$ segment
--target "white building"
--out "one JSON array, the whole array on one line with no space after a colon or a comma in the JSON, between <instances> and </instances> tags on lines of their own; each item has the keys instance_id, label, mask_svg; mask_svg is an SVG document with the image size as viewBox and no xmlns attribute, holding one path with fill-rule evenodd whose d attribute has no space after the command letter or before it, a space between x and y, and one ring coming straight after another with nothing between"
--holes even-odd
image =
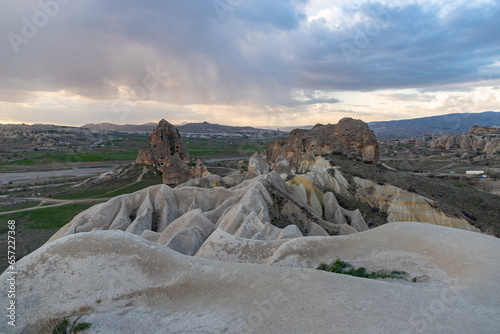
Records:
<instances>
[{"instance_id":1,"label":"white building","mask_svg":"<svg viewBox=\"0 0 500 334\"><path fill-rule=\"evenodd\" d=\"M485 172L483 171L466 171L466 175L474 175L479 176L484 175Z\"/></svg>"}]
</instances>

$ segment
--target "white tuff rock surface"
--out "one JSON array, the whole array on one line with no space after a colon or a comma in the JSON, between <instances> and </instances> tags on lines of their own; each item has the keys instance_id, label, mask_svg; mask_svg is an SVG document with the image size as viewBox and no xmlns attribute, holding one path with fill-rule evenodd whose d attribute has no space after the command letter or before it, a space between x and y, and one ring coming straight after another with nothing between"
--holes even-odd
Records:
<instances>
[{"instance_id":1,"label":"white tuff rock surface","mask_svg":"<svg viewBox=\"0 0 500 334\"><path fill-rule=\"evenodd\" d=\"M165 185L154 186L135 193L117 197L84 211L62 228L41 248L19 261L17 265L16 305L17 327L2 327L2 333L50 333L59 319L66 317L72 322L89 322L93 326L84 333L450 333L495 333L500 327L500 239L478 233L421 223L391 223L369 230L360 210L348 211L340 205L332 191L347 195L350 185L338 170L319 157L301 165L301 175L281 175L269 170L258 155L248 164L254 179L245 174L223 178L212 176L190 181L173 189ZM358 194L377 206L384 201L390 219L420 219L445 225L451 220L432 209L428 200L395 187L391 188L355 178ZM337 258L370 271L407 271L407 279L372 280L314 270L320 265L333 263ZM0 305L8 305L9 272L0 275ZM219 182L236 184L230 189L216 186Z\"/></svg>"},{"instance_id":2,"label":"white tuff rock surface","mask_svg":"<svg viewBox=\"0 0 500 334\"><path fill-rule=\"evenodd\" d=\"M18 318L16 327L3 325L2 333L49 333L58 319L69 317L70 321L88 322L93 325L85 333L394 333L496 333L500 327L500 243L498 239L477 233L419 223L392 223L367 231L346 236L299 238L270 242L270 265L219 262L183 255L159 244L148 241L136 235L119 231L97 231L69 235L46 245L19 261L16 302ZM408 282L372 280L312 270L319 264L338 258L376 270L381 268L403 270L420 279L416 283ZM6 306L7 272L0 276L1 303Z\"/></svg>"}]
</instances>

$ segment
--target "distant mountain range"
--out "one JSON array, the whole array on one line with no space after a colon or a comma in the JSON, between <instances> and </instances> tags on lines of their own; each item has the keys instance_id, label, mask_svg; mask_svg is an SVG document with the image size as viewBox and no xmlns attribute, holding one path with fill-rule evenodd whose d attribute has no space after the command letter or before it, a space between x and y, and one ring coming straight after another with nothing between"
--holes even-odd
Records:
<instances>
[{"instance_id":1,"label":"distant mountain range","mask_svg":"<svg viewBox=\"0 0 500 334\"><path fill-rule=\"evenodd\" d=\"M473 125L484 126L500 126L500 112L495 112L490 111L481 113L458 113L439 116L435 116L404 120L374 122L368 123L371 130L374 131L378 139L409 139L413 138L418 139L425 135L438 135L454 133L466 133Z\"/></svg>"},{"instance_id":2,"label":"distant mountain range","mask_svg":"<svg viewBox=\"0 0 500 334\"><path fill-rule=\"evenodd\" d=\"M230 133L267 132L271 133L276 131L271 130L254 128L255 127L245 126L242 127L238 126L229 126L209 123L205 121L201 123L189 123L184 125L176 126L177 129L182 133Z\"/></svg>"},{"instance_id":3,"label":"distant mountain range","mask_svg":"<svg viewBox=\"0 0 500 334\"><path fill-rule=\"evenodd\" d=\"M208 123L209 122L204 122L200 123L189 123L181 125L176 125L176 128L182 133L201 133L205 134L222 133L238 133L242 134L249 133L273 133L277 131L266 129L261 129L248 126L231 126ZM153 122L144 124L138 125L127 124L125 125L119 125L110 123L88 124L81 126L81 128L115 131L145 131L150 132L154 130L158 124Z\"/></svg>"},{"instance_id":4,"label":"distant mountain range","mask_svg":"<svg viewBox=\"0 0 500 334\"><path fill-rule=\"evenodd\" d=\"M435 116L412 119L376 122L372 122L368 123L370 128L374 131L378 139L384 140L391 139L419 139L425 135L438 135L454 133L464 133L469 131L473 125L484 126L500 126L500 112L495 112L490 111L481 113L458 113L439 116ZM189 123L176 126L180 133L194 133L209 134L213 133L268 134L278 132L267 127L263 129L247 126L231 126L214 124L207 122L200 123ZM81 126L82 128L106 130L111 131L140 131L151 132L158 124L153 122L139 125L118 125L109 123L89 124ZM279 128L283 132L289 132L296 128L309 129L313 126L300 126L296 127L287 127Z\"/></svg>"},{"instance_id":5,"label":"distant mountain range","mask_svg":"<svg viewBox=\"0 0 500 334\"><path fill-rule=\"evenodd\" d=\"M94 124L92 123L81 126L81 128L85 128L95 130L119 131L145 131L152 132L155 127L159 124L155 123L151 123L153 122L139 125L128 124L124 125L120 125L109 123L102 123Z\"/></svg>"}]
</instances>

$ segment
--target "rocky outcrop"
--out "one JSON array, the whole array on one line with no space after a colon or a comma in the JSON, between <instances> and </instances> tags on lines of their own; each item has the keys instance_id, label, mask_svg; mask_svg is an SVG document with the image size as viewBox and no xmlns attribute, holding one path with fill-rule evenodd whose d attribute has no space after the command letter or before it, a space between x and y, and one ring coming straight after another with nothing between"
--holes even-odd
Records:
<instances>
[{"instance_id":1,"label":"rocky outcrop","mask_svg":"<svg viewBox=\"0 0 500 334\"><path fill-rule=\"evenodd\" d=\"M210 172L208 172L208 168L204 165L200 159L197 159L196 161L196 165L190 171L190 176L194 178L202 178L207 176L210 175Z\"/></svg>"},{"instance_id":2,"label":"rocky outcrop","mask_svg":"<svg viewBox=\"0 0 500 334\"><path fill-rule=\"evenodd\" d=\"M163 172L163 184L179 184L185 182L191 178L189 166L186 164L190 162L188 151L177 129L163 118L148 138L146 145L140 149L136 159L136 163L141 163L153 166L157 168Z\"/></svg>"},{"instance_id":3,"label":"rocky outcrop","mask_svg":"<svg viewBox=\"0 0 500 334\"><path fill-rule=\"evenodd\" d=\"M468 134L477 134L492 133L496 133L500 134L500 127L484 127L473 125L475 126L472 126L471 130L469 130Z\"/></svg>"},{"instance_id":4,"label":"rocky outcrop","mask_svg":"<svg viewBox=\"0 0 500 334\"><path fill-rule=\"evenodd\" d=\"M469 150L475 150L473 151L483 150L485 146L485 141L482 137L464 134L447 134L431 140L430 145L431 148L442 148L446 150L460 149Z\"/></svg>"},{"instance_id":5,"label":"rocky outcrop","mask_svg":"<svg viewBox=\"0 0 500 334\"><path fill-rule=\"evenodd\" d=\"M379 184L369 180L363 179L355 176L353 179L356 185L356 196L362 200L368 203L373 207L388 213L387 222L419 222L479 232L480 230L468 223L466 219L460 217L456 217L437 210L435 202L423 196L391 185Z\"/></svg>"},{"instance_id":6,"label":"rocky outcrop","mask_svg":"<svg viewBox=\"0 0 500 334\"><path fill-rule=\"evenodd\" d=\"M311 130L305 130L297 129L292 131L288 138L277 140L270 143L265 153L269 163L273 164L273 169L281 173L292 172L304 161L312 161L317 156L332 154L342 154L352 158L356 158L366 161L376 162L379 157L379 148L377 140L373 132L369 129L367 124L359 120L355 120L351 118L344 118L335 125L330 124L326 125L318 124Z\"/></svg>"},{"instance_id":7,"label":"rocky outcrop","mask_svg":"<svg viewBox=\"0 0 500 334\"><path fill-rule=\"evenodd\" d=\"M177 129L171 124L163 119L150 135L146 144L139 152L136 159L136 163L141 163L153 166L163 172L163 184L173 184L177 185L185 182L192 178L201 178L210 174L207 169L198 158L196 164L193 168L188 167L190 160L188 151Z\"/></svg>"},{"instance_id":8,"label":"rocky outcrop","mask_svg":"<svg viewBox=\"0 0 500 334\"><path fill-rule=\"evenodd\" d=\"M473 128L475 134L450 134L441 136L430 141L430 148L442 148L448 151L458 149L471 150L488 154L500 153L500 135L496 136L491 134L485 135L481 135L479 130Z\"/></svg>"},{"instance_id":9,"label":"rocky outcrop","mask_svg":"<svg viewBox=\"0 0 500 334\"><path fill-rule=\"evenodd\" d=\"M453 332L476 332L479 325L486 332L495 332L499 326L500 268L498 261L500 246L498 239L477 233L419 223L425 222L468 229L458 219L454 221L434 209L432 201L407 191L354 177L351 185L337 168L321 156L309 157L298 165L299 176L270 172L265 161L257 154L249 161L248 172L224 177L209 175L189 181L174 188L158 185L96 205L81 213L54 235L42 248L17 262L16 308L22 315L8 333L51 333L57 319L68 318L70 322L89 322L93 333L157 333L172 332L195 333L296 333L351 332L419 332L424 325L427 333L441 333L444 327ZM346 195L353 189L374 207L388 212L391 223L370 230L360 210L350 211L341 206L334 193ZM407 279L370 280L312 270L323 264L332 264L337 258L370 271L406 271ZM8 305L9 272L0 275L0 302ZM205 175L201 160L192 171L193 176ZM431 314L437 326L433 326L423 314ZM221 183L234 185L228 189L215 185Z\"/></svg>"},{"instance_id":10,"label":"rocky outcrop","mask_svg":"<svg viewBox=\"0 0 500 334\"><path fill-rule=\"evenodd\" d=\"M280 240L295 235L312 236L350 234L369 229L359 212L346 210L340 206L331 192L325 194L314 186L307 178L298 176L288 182L283 181L277 173L273 172L250 179L230 189L180 186L173 189L164 185L154 186L133 194L120 196L84 211L56 233L49 241L55 240L65 235L103 229L120 230L143 236L147 239L165 245L175 245L176 250L189 250L189 256L195 252L191 244L207 247L204 243L216 227L230 234L250 239L260 232L266 240ZM184 247L180 245L183 239L189 246Z\"/></svg>"},{"instance_id":11,"label":"rocky outcrop","mask_svg":"<svg viewBox=\"0 0 500 334\"><path fill-rule=\"evenodd\" d=\"M166 120L162 119L150 135L146 144L139 152L135 163L142 163L162 168L168 164L172 156L177 156L179 161L186 163L190 162L188 150L187 150L177 129L170 123Z\"/></svg>"},{"instance_id":12,"label":"rocky outcrop","mask_svg":"<svg viewBox=\"0 0 500 334\"><path fill-rule=\"evenodd\" d=\"M483 153L490 154L500 153L500 136L497 141L490 140L486 141L485 148L484 146Z\"/></svg>"},{"instance_id":13,"label":"rocky outcrop","mask_svg":"<svg viewBox=\"0 0 500 334\"><path fill-rule=\"evenodd\" d=\"M253 155L249 160L248 167L248 173L252 176L264 174L268 174L269 172L269 167L268 165L260 155L260 154L256 152Z\"/></svg>"}]
</instances>

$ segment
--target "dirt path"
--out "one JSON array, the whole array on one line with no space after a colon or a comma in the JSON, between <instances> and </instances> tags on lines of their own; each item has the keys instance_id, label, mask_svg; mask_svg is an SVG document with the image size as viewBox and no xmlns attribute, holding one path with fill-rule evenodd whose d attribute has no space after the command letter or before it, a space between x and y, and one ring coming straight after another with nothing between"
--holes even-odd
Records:
<instances>
[{"instance_id":1,"label":"dirt path","mask_svg":"<svg viewBox=\"0 0 500 334\"><path fill-rule=\"evenodd\" d=\"M141 181L143 177L148 171L148 170L144 165L141 175L139 175L139 176L135 183L137 183Z\"/></svg>"},{"instance_id":2,"label":"dirt path","mask_svg":"<svg viewBox=\"0 0 500 334\"><path fill-rule=\"evenodd\" d=\"M100 202L106 201L110 199L110 198L86 199L82 199L64 200L60 199L42 198L37 198L34 200L40 200L40 203L36 206L28 208L16 210L5 212L1 212L0 215L4 215L16 213L20 212L36 210L61 206L69 204L83 203ZM33 198L23 198L21 199L33 200ZM50 205L43 205L47 203L54 203Z\"/></svg>"},{"instance_id":3,"label":"dirt path","mask_svg":"<svg viewBox=\"0 0 500 334\"><path fill-rule=\"evenodd\" d=\"M100 196L115 192L126 188L135 184L141 181L143 177L147 172L148 171L146 167L143 167L142 173L139 175L136 181L119 188L105 193L101 195L98 196ZM92 196L91 198L93 198Z\"/></svg>"},{"instance_id":4,"label":"dirt path","mask_svg":"<svg viewBox=\"0 0 500 334\"><path fill-rule=\"evenodd\" d=\"M387 165L386 163L382 162L380 163L385 167L390 170L396 170L396 169L392 167Z\"/></svg>"},{"instance_id":5,"label":"dirt path","mask_svg":"<svg viewBox=\"0 0 500 334\"><path fill-rule=\"evenodd\" d=\"M5 212L1 212L0 215L4 215L16 213L41 209L47 208L51 208L65 205L70 204L81 203L102 202L111 199L110 197L106 198L98 198L76 199L69 200L48 198L38 197L40 198L21 198L28 200L37 200L41 202L36 206L28 208L16 210ZM142 172L135 181L120 188L113 190L107 193L115 192L128 187L141 181L144 175L147 173L148 169L144 166ZM47 203L53 203L50 205L43 205ZM106 195L106 193L102 195Z\"/></svg>"}]
</instances>

